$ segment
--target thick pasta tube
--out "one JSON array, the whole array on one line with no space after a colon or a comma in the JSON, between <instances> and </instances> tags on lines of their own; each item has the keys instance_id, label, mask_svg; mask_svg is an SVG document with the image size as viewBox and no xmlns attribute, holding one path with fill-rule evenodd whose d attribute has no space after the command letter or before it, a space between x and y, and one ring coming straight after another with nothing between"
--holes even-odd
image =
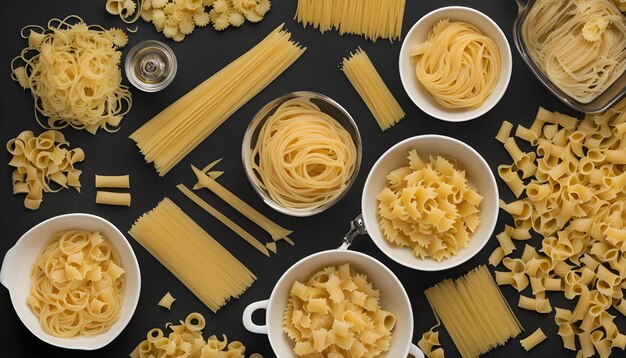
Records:
<instances>
[{"instance_id":1,"label":"thick pasta tube","mask_svg":"<svg viewBox=\"0 0 626 358\"><path fill-rule=\"evenodd\" d=\"M547 338L541 329L542 328L537 328L531 335L524 339L520 340L520 342L523 348L527 351L528 351L535 347L540 343Z\"/></svg>"},{"instance_id":2,"label":"thick pasta tube","mask_svg":"<svg viewBox=\"0 0 626 358\"><path fill-rule=\"evenodd\" d=\"M96 203L98 204L120 206L131 206L131 193L122 193L103 191L97 191L96 196Z\"/></svg>"},{"instance_id":3,"label":"thick pasta tube","mask_svg":"<svg viewBox=\"0 0 626 358\"><path fill-rule=\"evenodd\" d=\"M95 188L130 188L130 179L129 175L113 176L95 175Z\"/></svg>"}]
</instances>

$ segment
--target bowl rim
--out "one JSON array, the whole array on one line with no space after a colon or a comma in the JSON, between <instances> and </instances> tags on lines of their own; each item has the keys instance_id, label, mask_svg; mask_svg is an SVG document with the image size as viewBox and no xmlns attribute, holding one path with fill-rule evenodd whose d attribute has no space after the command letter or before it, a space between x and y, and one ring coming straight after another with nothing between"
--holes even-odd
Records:
<instances>
[{"instance_id":1,"label":"bowl rim","mask_svg":"<svg viewBox=\"0 0 626 358\"><path fill-rule=\"evenodd\" d=\"M513 61L511 49L508 39L498 24L487 15L482 12L472 8L464 6L446 6L434 10L421 17L409 30L404 37L401 47L398 64L401 82L407 95L418 108L430 116L444 121L457 123L472 120L482 116L495 107L500 101L506 92L508 88L512 74ZM466 114L465 116L455 119L442 115L436 114L425 108L421 105L411 93L409 81L403 74L403 59L408 55L409 47L408 39L417 29L422 23L439 14L450 10L456 10L465 11L477 16L481 17L497 30L496 32L502 41L506 45L504 49L499 48L500 56L508 58L508 65L505 69L505 72L500 74L500 80L504 81L502 88L499 92L492 92L489 97L494 96L495 99L491 105L485 107L484 102L479 108L470 110L475 114L466 115L471 111L461 110L454 113L457 114ZM443 111L449 110L441 107Z\"/></svg>"},{"instance_id":2,"label":"bowl rim","mask_svg":"<svg viewBox=\"0 0 626 358\"><path fill-rule=\"evenodd\" d=\"M323 94L313 91L301 90L286 93L271 100L259 109L252 118L245 131L241 147L241 155L245 173L249 183L257 194L263 201L267 205L280 213L295 217L307 217L322 213L340 201L352 187L357 180L362 162L362 138L357 123L348 111L335 100ZM252 177L253 173L249 162L252 158L249 158L250 146L254 132L258 126L262 114L266 113L272 108L285 99L303 97L320 99L330 104L343 114L354 131L353 141L357 151L357 156L355 164L355 168L349 180L341 193L331 201L323 205L308 209L299 209L287 208L277 203L262 189L256 185Z\"/></svg>"},{"instance_id":3,"label":"bowl rim","mask_svg":"<svg viewBox=\"0 0 626 358\"><path fill-rule=\"evenodd\" d=\"M364 208L367 206L368 199L365 194L367 189L371 184L374 171L389 155L408 143L419 141L426 139L433 139L449 141L459 145L472 154L480 161L492 187L494 188L494 194L493 202L495 205L495 213L491 220L487 233L480 244L476 247L475 252L463 259L457 261L445 260L437 263L436 267L427 267L419 266L422 260L416 258L415 264L410 265L400 260L391 253L382 243L386 242L383 237L376 239L371 235L379 235L377 230L369 230L373 227L379 230L377 222L369 222L364 214L363 220L369 236L377 247L388 257L399 264L405 267L420 271L435 272L450 269L459 266L473 258L482 251L491 238L497 224L499 213L499 189L494 175L486 160L474 148L460 140L447 136L435 134L425 134L407 138L397 143L391 147L380 156L371 168L364 185L361 198L361 212L365 212Z\"/></svg>"},{"instance_id":4,"label":"bowl rim","mask_svg":"<svg viewBox=\"0 0 626 358\"><path fill-rule=\"evenodd\" d=\"M137 288L136 293L131 300L125 300L122 305L130 305L131 309L126 317L120 314L117 322L120 322L116 332L111 329L102 333L112 332L111 337L98 343L97 340L102 334L99 334L92 337L81 337L87 340L84 345L78 346L67 346L62 343L66 341L70 341L76 337L64 338L55 337L44 332L35 331L32 327L24 322L22 310L18 310L16 306L14 290L9 287L5 286L9 292L10 300L16 314L22 323L31 333L42 341L50 345L66 349L90 351L99 349L108 345L120 335L133 317L137 307L141 291L141 273L137 258L128 240L118 228L106 219L96 215L85 213L68 213L55 216L47 219L37 224L25 232L7 252L2 262L2 268L7 269L3 266L11 251L17 247L22 243L35 231L46 225L57 221L66 220L78 217L82 217L99 222L113 230L122 240L123 244L121 246L112 243L118 251L125 250L130 254L131 264L136 271L137 281ZM53 341L57 339L61 341Z\"/></svg>"},{"instance_id":5,"label":"bowl rim","mask_svg":"<svg viewBox=\"0 0 626 358\"><path fill-rule=\"evenodd\" d=\"M282 323L282 310L280 315L271 315L273 304L278 293L277 289L287 278L291 273L308 262L320 256L331 255L342 255L347 258L341 260L349 263L349 256L353 256L360 257L372 264L372 267L377 266L381 271L388 275L401 290L402 295L402 299L407 305L408 310L411 314L407 317L409 321L407 324L410 328L409 337L413 337L414 329L414 315L411 301L402 283L395 273L391 269L374 257L364 253L346 248L338 248L317 252L302 258L290 266L281 276L274 286L270 295L265 315L267 330L267 336L273 351L276 352L274 345L278 345L278 342L274 342L269 323L273 319L275 320L280 318ZM409 349L413 341L412 339L406 343L406 353L409 354ZM398 295L398 292L394 292L393 295Z\"/></svg>"}]
</instances>

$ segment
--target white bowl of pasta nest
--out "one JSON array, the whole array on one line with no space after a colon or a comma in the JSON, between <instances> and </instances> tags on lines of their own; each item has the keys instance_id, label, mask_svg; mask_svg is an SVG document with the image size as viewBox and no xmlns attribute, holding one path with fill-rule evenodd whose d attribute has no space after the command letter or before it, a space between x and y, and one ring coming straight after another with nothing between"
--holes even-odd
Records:
<instances>
[{"instance_id":1,"label":"white bowl of pasta nest","mask_svg":"<svg viewBox=\"0 0 626 358\"><path fill-rule=\"evenodd\" d=\"M25 326L37 337L45 342L58 347L81 350L94 350L104 347L116 338L128 324L135 311L139 299L141 283L140 270L136 257L127 239L113 224L102 218L89 214L73 213L54 217L40 223L25 233L5 255L0 272L0 283L9 290L12 304L18 316ZM112 312L108 329L90 336L79 335L69 338L61 338L44 331L37 316L27 302L31 289L31 272L41 253L50 241L61 232L78 231L97 233L104 239L104 244L98 239L99 245L108 247L97 250L98 260L105 261L109 257L125 271L114 281L123 280L123 291L117 291L122 298L120 309ZM108 301L101 295L101 300L91 300L88 305L93 313L97 309L101 313L107 310L99 303ZM78 242L77 238L68 239L63 242ZM116 267L109 264L111 274ZM118 254L110 254L110 247ZM89 262L84 256L81 262ZM101 278L107 276L101 272ZM95 276L91 276L92 280L96 281Z\"/></svg>"},{"instance_id":2,"label":"white bowl of pasta nest","mask_svg":"<svg viewBox=\"0 0 626 358\"><path fill-rule=\"evenodd\" d=\"M511 51L507 38L498 25L490 18L481 12L467 7L458 6L442 7L429 13L415 23L404 38L399 57L399 72L404 89L413 102L423 111L431 116L445 121L458 122L470 120L481 116L493 108L506 92L512 72L512 58ZM456 103L443 106L417 77L417 67L412 58L416 46L425 43L434 27L443 20L466 23L475 26L483 35L492 40L491 44L497 46L499 57L499 63L494 61L492 67L487 67L486 72L494 75L477 76L476 74L483 71L477 69L469 76L467 68L478 61L468 61L465 67L454 68L456 61L441 60L446 56L444 51L448 51L447 59L461 58L461 52L454 55L451 49L470 48L467 42L450 45L448 38L453 38L454 32L448 28L449 32L441 31L448 39L440 38L436 41L443 44L448 41L447 46L432 46L429 54L430 62L424 59L421 73L424 79L431 82L433 90L443 96L444 101L449 100ZM485 45L480 43L471 50L479 53L480 46ZM481 82L474 82L479 77Z\"/></svg>"},{"instance_id":3,"label":"white bowl of pasta nest","mask_svg":"<svg viewBox=\"0 0 626 358\"><path fill-rule=\"evenodd\" d=\"M379 249L397 263L416 270L427 271L445 270L460 265L473 257L484 247L491 237L496 225L499 211L499 195L496 180L489 166L482 156L470 146L454 138L438 135L420 135L403 140L389 149L376 161L367 177L362 195L361 203L363 223L367 232ZM381 227L381 219L379 211L379 194L389 187L388 175L399 168L407 168L410 164L408 157L412 150L425 163L429 163L431 158L441 157L453 164L455 170L464 175L466 188L478 193L483 199L474 207L479 211L470 208L479 220L478 225L473 232L468 232L468 240L462 240L466 246L460 245L454 254L439 261L430 257L421 258L416 256L412 248L395 243L386 238ZM433 244L432 237L428 232L425 236L429 245ZM407 176L402 180L415 175L415 171L407 169ZM463 201L458 200L457 210L461 213ZM427 187L435 187L439 185L427 185ZM401 222L395 226L403 226ZM417 199L412 197L411 202ZM419 245L411 243L414 247ZM434 170L438 170L435 164Z\"/></svg>"}]
</instances>

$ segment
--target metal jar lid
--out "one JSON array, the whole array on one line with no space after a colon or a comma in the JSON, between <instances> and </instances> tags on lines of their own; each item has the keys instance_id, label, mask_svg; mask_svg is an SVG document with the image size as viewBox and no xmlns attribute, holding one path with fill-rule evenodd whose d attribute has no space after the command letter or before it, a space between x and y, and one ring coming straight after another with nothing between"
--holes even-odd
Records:
<instances>
[{"instance_id":1,"label":"metal jar lid","mask_svg":"<svg viewBox=\"0 0 626 358\"><path fill-rule=\"evenodd\" d=\"M161 90L168 86L173 80L177 71L177 62L176 57L172 49L164 43L154 40L145 40L134 46L129 52L125 61L125 69L128 79L133 86L145 92L156 92Z\"/></svg>"}]
</instances>

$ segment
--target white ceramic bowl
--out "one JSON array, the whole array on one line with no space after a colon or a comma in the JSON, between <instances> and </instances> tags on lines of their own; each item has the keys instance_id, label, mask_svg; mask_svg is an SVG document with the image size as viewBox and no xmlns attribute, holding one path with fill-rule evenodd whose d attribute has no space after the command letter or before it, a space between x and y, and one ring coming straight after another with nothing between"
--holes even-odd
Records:
<instances>
[{"instance_id":1,"label":"white ceramic bowl","mask_svg":"<svg viewBox=\"0 0 626 358\"><path fill-rule=\"evenodd\" d=\"M368 233L380 250L392 259L400 264L413 269L425 271L436 271L448 269L462 264L477 254L489 240L494 230L497 221L499 209L499 195L496 180L486 161L470 146L453 138L437 135L422 135L409 138L396 144L384 153L373 166L366 180L361 203L363 220ZM409 248L393 245L384 238L377 221L377 201L376 197L387 185L386 177L389 172L402 166L406 166L408 153L412 149L416 149L421 158L428 160L430 155L442 155L455 158L460 169L465 170L468 180L484 198L480 206L480 225L473 235L467 248L459 250L458 254L440 262L430 259L417 259Z\"/></svg>"},{"instance_id":2,"label":"white ceramic bowl","mask_svg":"<svg viewBox=\"0 0 626 358\"><path fill-rule=\"evenodd\" d=\"M55 346L69 349L92 350L104 347L116 338L127 325L134 313L139 299L141 283L140 271L136 257L130 245L124 236L114 225L102 218L88 214L73 213L54 217L42 222L25 233L5 255L0 272L0 281L9 291L12 304L17 314L26 327L36 336L43 341ZM43 246L51 237L54 233L70 229L79 229L101 232L117 250L121 258L122 266L126 271L126 289L120 317L109 330L93 337L78 336L71 338L60 338L49 335L43 331L37 318L25 302L30 290L30 275L31 269Z\"/></svg>"},{"instance_id":3,"label":"white ceramic bowl","mask_svg":"<svg viewBox=\"0 0 626 358\"><path fill-rule=\"evenodd\" d=\"M272 348L278 358L294 357L293 348L294 344L283 331L283 313L288 301L290 289L296 280L303 282L323 267L348 263L357 271L366 274L375 287L381 290L381 307L395 314L397 320L392 335L390 350L380 356L380 358L388 358L407 357L408 352L417 358L424 358L423 354L419 348L411 343L413 335L413 314L410 301L402 285L396 276L385 266L377 260L367 255L357 252L339 249L321 252L305 257L288 269L281 277L271 293L269 300L259 301L251 304L244 310L243 317L244 326L251 332L262 334L267 334ZM266 309L265 319L267 324L261 326L252 322L252 314L259 309Z\"/></svg>"},{"instance_id":4,"label":"white ceramic bowl","mask_svg":"<svg viewBox=\"0 0 626 358\"><path fill-rule=\"evenodd\" d=\"M476 10L467 7L457 6L450 6L435 10L422 17L409 31L405 37L400 51L399 64L400 77L404 88L411 100L423 111L431 116L445 121L458 122L474 119L484 114L494 107L505 93L510 80L512 69L512 57L510 47L505 35L496 23L486 15ZM475 109L448 109L441 106L419 82L415 74L415 68L410 59L410 53L413 45L425 42L433 26L442 19L449 19L453 21L463 21L475 25L487 36L494 40L500 52L501 64L500 77L493 91L481 106Z\"/></svg>"}]
</instances>

